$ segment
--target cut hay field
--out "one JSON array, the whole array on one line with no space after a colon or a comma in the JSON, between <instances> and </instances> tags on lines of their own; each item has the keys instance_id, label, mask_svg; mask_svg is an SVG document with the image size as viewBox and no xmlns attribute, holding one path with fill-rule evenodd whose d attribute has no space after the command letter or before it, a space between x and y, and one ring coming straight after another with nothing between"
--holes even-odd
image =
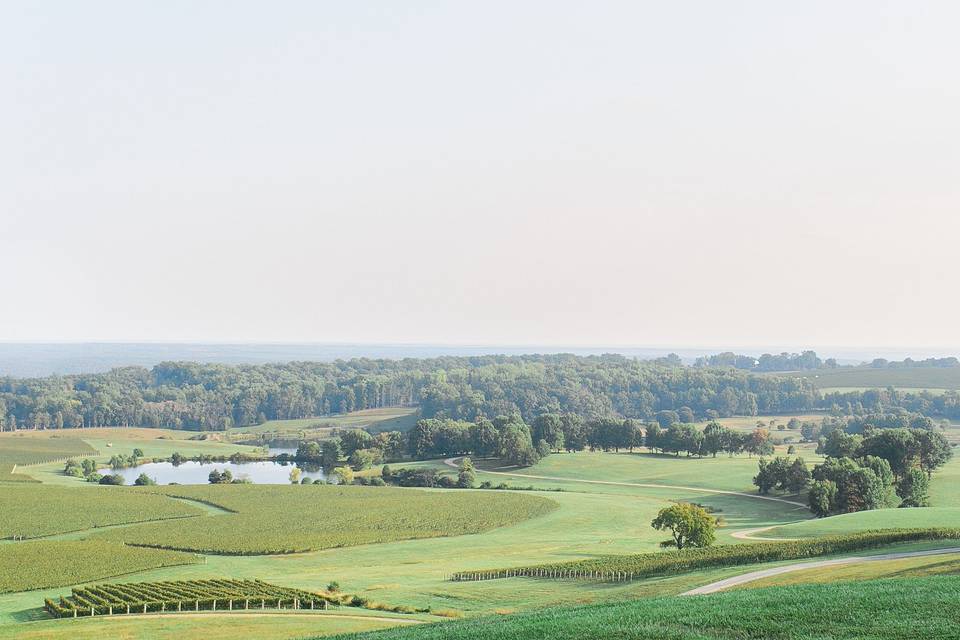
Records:
<instances>
[{"instance_id":1,"label":"cut hay field","mask_svg":"<svg viewBox=\"0 0 960 640\"><path fill-rule=\"evenodd\" d=\"M893 369L876 369L864 367L855 367L799 372L778 373L770 375L807 378L819 389L838 388L883 388L890 387L913 390L928 389L960 389L960 367L941 368L935 367L920 367Z\"/></svg>"},{"instance_id":2,"label":"cut hay field","mask_svg":"<svg viewBox=\"0 0 960 640\"><path fill-rule=\"evenodd\" d=\"M0 593L13 592L80 583L137 572L153 568L202 562L196 555L163 550L139 548L108 542L83 540L79 541L30 541L0 544Z\"/></svg>"},{"instance_id":3,"label":"cut hay field","mask_svg":"<svg viewBox=\"0 0 960 640\"><path fill-rule=\"evenodd\" d=\"M292 553L408 539L453 536L480 532L544 515L556 508L556 503L541 496L500 492L420 490L379 487L308 485L209 485L153 488L144 491L201 501L234 512L217 518L197 518L119 528L97 534L97 538L134 544L218 554L267 554Z\"/></svg>"},{"instance_id":4,"label":"cut hay field","mask_svg":"<svg viewBox=\"0 0 960 640\"><path fill-rule=\"evenodd\" d=\"M5 487L0 493L0 539L15 537L33 538L128 523L199 516L204 515L204 511L192 505L163 496L130 491L124 488L93 485L67 488L36 484L18 484Z\"/></svg>"}]
</instances>

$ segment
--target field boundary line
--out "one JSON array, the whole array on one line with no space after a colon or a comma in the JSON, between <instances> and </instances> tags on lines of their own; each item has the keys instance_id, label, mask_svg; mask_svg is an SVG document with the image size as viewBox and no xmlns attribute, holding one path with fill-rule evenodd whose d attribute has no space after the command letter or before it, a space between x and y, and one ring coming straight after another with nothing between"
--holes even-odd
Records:
<instances>
[{"instance_id":1,"label":"field boundary line","mask_svg":"<svg viewBox=\"0 0 960 640\"><path fill-rule=\"evenodd\" d=\"M730 495L772 501L787 504L796 507L808 508L806 504L781 498L728 490L711 489L698 487L649 483L637 483L570 478L497 471L489 471L478 468L475 470L481 473L537 479L574 482L593 484L647 488L655 488L674 489L724 495ZM442 461L448 466L457 468L457 456Z\"/></svg>"}]
</instances>

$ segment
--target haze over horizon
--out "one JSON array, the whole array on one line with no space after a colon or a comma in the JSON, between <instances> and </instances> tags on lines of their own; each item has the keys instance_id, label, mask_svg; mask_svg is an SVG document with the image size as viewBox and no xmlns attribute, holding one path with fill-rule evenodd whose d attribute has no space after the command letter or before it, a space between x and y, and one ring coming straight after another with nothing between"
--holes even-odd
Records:
<instances>
[{"instance_id":1,"label":"haze over horizon","mask_svg":"<svg viewBox=\"0 0 960 640\"><path fill-rule=\"evenodd\" d=\"M956 238L960 236L960 85L949 81L960 53L960 4L813 1L790 7L756 1L726 3L542 2L465 5L376 2L335 6L293 1L268 8L256 2L131 4L118 1L15 3L0 6L0 72L7 100L0 102L0 169L8 180L0 195L0 341L240 342L503 345L838 345L850 349L944 349L957 343Z\"/></svg>"}]
</instances>

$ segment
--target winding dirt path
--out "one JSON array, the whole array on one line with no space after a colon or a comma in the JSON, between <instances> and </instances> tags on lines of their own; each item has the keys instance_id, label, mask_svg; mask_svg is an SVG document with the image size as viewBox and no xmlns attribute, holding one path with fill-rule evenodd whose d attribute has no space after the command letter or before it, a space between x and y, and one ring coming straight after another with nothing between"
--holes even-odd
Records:
<instances>
[{"instance_id":1,"label":"winding dirt path","mask_svg":"<svg viewBox=\"0 0 960 640\"><path fill-rule=\"evenodd\" d=\"M807 505L802 503L775 497L727 490L710 489L697 487L649 483L637 483L595 480L548 476L511 472L491 471L477 468L478 472L490 474L548 480L604 485L622 486L644 488L655 488L672 489L705 493L737 496L771 501L790 505L794 507L806 509ZM457 461L460 457L451 457L443 461L446 465L454 468L458 467Z\"/></svg>"},{"instance_id":2,"label":"winding dirt path","mask_svg":"<svg viewBox=\"0 0 960 640\"><path fill-rule=\"evenodd\" d=\"M960 546L942 549L884 554L871 556L856 556L827 560L806 562L762 570L754 571L708 584L682 593L683 596L712 594L733 587L769 577L797 571L833 566L925 556L952 554L960 553Z\"/></svg>"}]
</instances>

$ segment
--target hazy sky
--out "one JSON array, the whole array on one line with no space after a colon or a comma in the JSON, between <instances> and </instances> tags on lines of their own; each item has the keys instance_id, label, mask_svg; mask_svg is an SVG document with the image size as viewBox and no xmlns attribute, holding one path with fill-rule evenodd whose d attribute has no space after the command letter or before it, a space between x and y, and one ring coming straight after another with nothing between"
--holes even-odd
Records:
<instances>
[{"instance_id":1,"label":"hazy sky","mask_svg":"<svg viewBox=\"0 0 960 640\"><path fill-rule=\"evenodd\" d=\"M336 2L4 1L0 15L0 340L194 340L349 341L512 344L960 346L957 246L960 242L960 4L954 1L656 2Z\"/></svg>"}]
</instances>

